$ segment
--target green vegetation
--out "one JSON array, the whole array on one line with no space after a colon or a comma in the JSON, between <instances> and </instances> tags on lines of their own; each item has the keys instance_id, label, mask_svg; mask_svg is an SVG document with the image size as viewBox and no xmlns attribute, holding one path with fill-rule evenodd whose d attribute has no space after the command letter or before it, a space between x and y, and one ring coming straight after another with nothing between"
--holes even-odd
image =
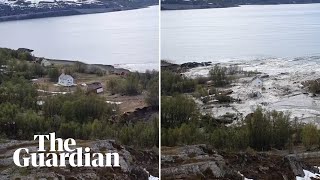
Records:
<instances>
[{"instance_id":1,"label":"green vegetation","mask_svg":"<svg viewBox=\"0 0 320 180\"><path fill-rule=\"evenodd\" d=\"M197 120L188 121L187 119L179 119L180 125L174 122L169 122L173 125L166 124L167 121L162 121L162 145L167 146L172 146L188 144L199 144L203 143L212 145L218 149L234 150L234 151L247 149L249 147L256 150L270 150L271 148L282 149L286 149L294 143L293 145L298 145L303 143L308 150L315 145L319 146L319 138L320 132L312 125L307 125L299 124L299 126L289 122L290 115L275 111L266 111L258 107L255 112L246 118L244 122L240 125L227 127L219 122L215 119L209 116L197 116ZM162 112L168 113L168 104L162 104ZM192 113L197 115L197 111L195 108ZM171 111L172 115L176 113L173 108ZM183 102L177 106L181 106L186 102ZM189 108L188 111L182 113L192 112Z\"/></svg>"},{"instance_id":2,"label":"green vegetation","mask_svg":"<svg viewBox=\"0 0 320 180\"><path fill-rule=\"evenodd\" d=\"M213 69L211 69L209 73L210 77L210 79L215 83L213 84L217 87L222 87L229 84L230 82L230 78L227 77L227 69L226 67L222 67L217 65L215 65Z\"/></svg>"},{"instance_id":3,"label":"green vegetation","mask_svg":"<svg viewBox=\"0 0 320 180\"><path fill-rule=\"evenodd\" d=\"M0 48L0 66L2 70L0 72L0 137L4 138L25 140L26 139L32 139L34 134L44 134L52 132L56 132L58 137L67 138L71 137L85 140L90 139L115 139L126 145L131 145L139 147L149 147L158 146L158 119L146 121L139 121L135 123L121 123L122 117L117 105L108 104L103 97L95 94L87 94L79 89L72 93L67 94L49 95L37 91L39 87L31 82L31 78L48 77L52 81L56 81L61 71L60 67L44 67L28 60L36 58L12 50ZM159 102L155 99L159 92L154 89L158 89L158 72L148 72L146 73L131 73L127 78L121 77L124 84L117 82L113 84L111 82L111 87L115 87L121 84L124 88L123 92L129 95L139 94L143 90L148 91L148 103L153 106L158 106ZM74 67L70 68L63 67L65 70L75 72L84 72L85 70L82 63L75 63ZM44 103L39 104L39 101L44 101ZM115 89L116 94L119 89Z\"/></svg>"},{"instance_id":4,"label":"green vegetation","mask_svg":"<svg viewBox=\"0 0 320 180\"><path fill-rule=\"evenodd\" d=\"M178 96L172 97L162 97L161 100L161 121L162 127L168 128L169 127L173 128L181 126L181 124L186 123L188 123L197 118L198 113L196 109L196 105L194 101L182 95Z\"/></svg>"},{"instance_id":5,"label":"green vegetation","mask_svg":"<svg viewBox=\"0 0 320 180\"><path fill-rule=\"evenodd\" d=\"M272 147L280 149L284 149L289 140L292 134L291 135L290 129L292 129L289 122L290 118L290 114L285 114L281 112L273 111L269 112L269 111L264 112L261 108L257 108L257 109L252 115L252 116L246 119L246 125L248 130L249 140L249 144L252 148L260 150L266 150Z\"/></svg>"},{"instance_id":6,"label":"green vegetation","mask_svg":"<svg viewBox=\"0 0 320 180\"><path fill-rule=\"evenodd\" d=\"M312 81L309 85L309 87L308 87L310 92L316 94L320 94L320 84L318 80L316 80Z\"/></svg>"},{"instance_id":7,"label":"green vegetation","mask_svg":"<svg viewBox=\"0 0 320 180\"><path fill-rule=\"evenodd\" d=\"M314 146L319 145L319 135L317 128L314 124L306 124L302 129L302 142L307 149L309 150Z\"/></svg>"},{"instance_id":8,"label":"green vegetation","mask_svg":"<svg viewBox=\"0 0 320 180\"><path fill-rule=\"evenodd\" d=\"M146 87L148 91L146 101L148 104L149 105L153 107L159 107L159 79L158 75L156 76L152 78L151 78Z\"/></svg>"},{"instance_id":9,"label":"green vegetation","mask_svg":"<svg viewBox=\"0 0 320 180\"><path fill-rule=\"evenodd\" d=\"M189 93L194 92L194 91L196 87L196 81L191 79L189 79L178 74L174 73L170 71L162 71L161 74L161 91L162 95L172 95L178 93Z\"/></svg>"},{"instance_id":10,"label":"green vegetation","mask_svg":"<svg viewBox=\"0 0 320 180\"><path fill-rule=\"evenodd\" d=\"M135 72L133 73L129 73L126 78L122 77L115 77L111 79L108 80L106 84L109 91L113 94L120 93L118 94L132 96L141 94L144 90L147 90L151 92L152 88L156 88L153 86L158 86L157 83L159 78L158 73L157 71L147 71L144 73Z\"/></svg>"},{"instance_id":11,"label":"green vegetation","mask_svg":"<svg viewBox=\"0 0 320 180\"><path fill-rule=\"evenodd\" d=\"M61 73L60 72L58 68L54 67L52 69L51 67L48 71L48 75L49 77L51 82L56 82Z\"/></svg>"},{"instance_id":12,"label":"green vegetation","mask_svg":"<svg viewBox=\"0 0 320 180\"><path fill-rule=\"evenodd\" d=\"M189 78L177 73L167 70L161 71L161 90L162 96L170 96L178 94L187 93L195 93L195 96L204 96L210 94L214 94L218 92L214 89L217 87L224 87L230 84L234 80L237 73L240 74L246 75L247 72L242 71L242 69L237 66L223 67L216 64L209 72L208 77L198 77L194 79ZM207 87L207 85L213 85L209 92L203 87Z\"/></svg>"}]
</instances>

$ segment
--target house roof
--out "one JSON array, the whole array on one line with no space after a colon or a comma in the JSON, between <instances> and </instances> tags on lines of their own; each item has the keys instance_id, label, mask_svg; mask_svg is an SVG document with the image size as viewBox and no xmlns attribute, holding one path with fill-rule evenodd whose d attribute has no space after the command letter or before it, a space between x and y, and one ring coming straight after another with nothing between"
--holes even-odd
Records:
<instances>
[{"instance_id":1,"label":"house roof","mask_svg":"<svg viewBox=\"0 0 320 180\"><path fill-rule=\"evenodd\" d=\"M263 80L258 76L254 77L251 81L251 82L257 79L259 79L261 81Z\"/></svg>"},{"instance_id":2,"label":"house roof","mask_svg":"<svg viewBox=\"0 0 320 180\"><path fill-rule=\"evenodd\" d=\"M102 88L102 84L99 82L93 82L95 83L87 84L88 89L92 90L93 89L97 89Z\"/></svg>"},{"instance_id":3,"label":"house roof","mask_svg":"<svg viewBox=\"0 0 320 180\"><path fill-rule=\"evenodd\" d=\"M60 75L59 78L60 79L62 80L73 79L73 77L69 75L67 75L63 73L63 74Z\"/></svg>"},{"instance_id":4,"label":"house roof","mask_svg":"<svg viewBox=\"0 0 320 180\"><path fill-rule=\"evenodd\" d=\"M44 59L40 62L50 62L46 59Z\"/></svg>"}]
</instances>

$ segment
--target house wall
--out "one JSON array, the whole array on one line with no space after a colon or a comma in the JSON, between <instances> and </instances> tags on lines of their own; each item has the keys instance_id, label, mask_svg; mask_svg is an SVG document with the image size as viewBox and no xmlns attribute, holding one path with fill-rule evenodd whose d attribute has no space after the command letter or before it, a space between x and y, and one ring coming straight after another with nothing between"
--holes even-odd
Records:
<instances>
[{"instance_id":1,"label":"house wall","mask_svg":"<svg viewBox=\"0 0 320 180\"><path fill-rule=\"evenodd\" d=\"M260 79L256 79L252 81L252 85L256 87L262 87L263 85L263 83Z\"/></svg>"},{"instance_id":2,"label":"house wall","mask_svg":"<svg viewBox=\"0 0 320 180\"><path fill-rule=\"evenodd\" d=\"M98 90L97 88L97 93L102 93L103 92L103 88L99 88Z\"/></svg>"},{"instance_id":3,"label":"house wall","mask_svg":"<svg viewBox=\"0 0 320 180\"><path fill-rule=\"evenodd\" d=\"M72 86L74 83L73 79L69 78L71 79L64 79L66 80L59 79L58 85L59 84L60 84L64 86Z\"/></svg>"}]
</instances>

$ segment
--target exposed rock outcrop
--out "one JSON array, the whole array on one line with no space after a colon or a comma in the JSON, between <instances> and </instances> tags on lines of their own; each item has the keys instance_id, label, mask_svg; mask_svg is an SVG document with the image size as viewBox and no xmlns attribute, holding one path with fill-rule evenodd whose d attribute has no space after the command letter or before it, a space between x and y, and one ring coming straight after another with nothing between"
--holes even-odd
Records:
<instances>
[{"instance_id":1,"label":"exposed rock outcrop","mask_svg":"<svg viewBox=\"0 0 320 180\"><path fill-rule=\"evenodd\" d=\"M230 174L227 169L226 163L223 157L209 147L205 145L192 145L190 146L186 146L174 148L162 148L162 159L161 161L162 167L161 171L162 179L198 179L205 178L203 179L214 178L224 178L228 174ZM233 174L237 177L236 173Z\"/></svg>"},{"instance_id":2,"label":"exposed rock outcrop","mask_svg":"<svg viewBox=\"0 0 320 180\"><path fill-rule=\"evenodd\" d=\"M215 148L205 145L186 145L188 146L176 147L162 147L162 155L161 159L162 167L161 171L162 179L206 179L241 180L245 177L251 179L272 179L287 180L295 179L296 176L304 177L305 175L303 170L307 170L315 173L319 173L318 169L293 156L278 155L273 153L248 151L249 152L239 152L235 153L222 151L218 152L213 149Z\"/></svg>"},{"instance_id":3,"label":"exposed rock outcrop","mask_svg":"<svg viewBox=\"0 0 320 180\"><path fill-rule=\"evenodd\" d=\"M31 180L38 179L71 180L103 179L111 179L118 180L128 179L147 180L150 175L159 176L158 171L158 157L157 150L139 150L129 147L123 146L112 140L98 140L94 141L77 141L77 146L82 147L90 147L91 152L115 152L119 153L120 161L120 167L106 168L82 167L74 168L70 166L63 168L35 168L31 167L23 168L18 168L14 165L12 157L13 157L13 152L18 148L27 147L31 153L37 151L38 146L37 142L31 141L6 141L0 144L0 180L15 179L22 179Z\"/></svg>"}]
</instances>

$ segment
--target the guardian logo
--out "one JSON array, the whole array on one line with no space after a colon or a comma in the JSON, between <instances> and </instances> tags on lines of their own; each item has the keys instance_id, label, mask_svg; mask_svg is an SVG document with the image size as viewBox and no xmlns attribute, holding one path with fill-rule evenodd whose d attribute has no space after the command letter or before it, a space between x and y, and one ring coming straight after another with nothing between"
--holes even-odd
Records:
<instances>
[{"instance_id":1,"label":"the guardian logo","mask_svg":"<svg viewBox=\"0 0 320 180\"><path fill-rule=\"evenodd\" d=\"M49 135L35 135L34 140L38 139L39 143L38 152L36 153L29 153L29 149L25 148L20 148L15 151L13 155L13 159L15 164L20 167L26 167L30 166L37 167L66 167L66 165L70 165L72 167L120 167L119 160L119 153L91 153L89 147L83 148L75 148L76 144L75 140L71 138L64 140L60 138L55 138L55 133L49 133ZM48 150L45 149L45 140L49 140L49 146L50 146Z\"/></svg>"}]
</instances>

